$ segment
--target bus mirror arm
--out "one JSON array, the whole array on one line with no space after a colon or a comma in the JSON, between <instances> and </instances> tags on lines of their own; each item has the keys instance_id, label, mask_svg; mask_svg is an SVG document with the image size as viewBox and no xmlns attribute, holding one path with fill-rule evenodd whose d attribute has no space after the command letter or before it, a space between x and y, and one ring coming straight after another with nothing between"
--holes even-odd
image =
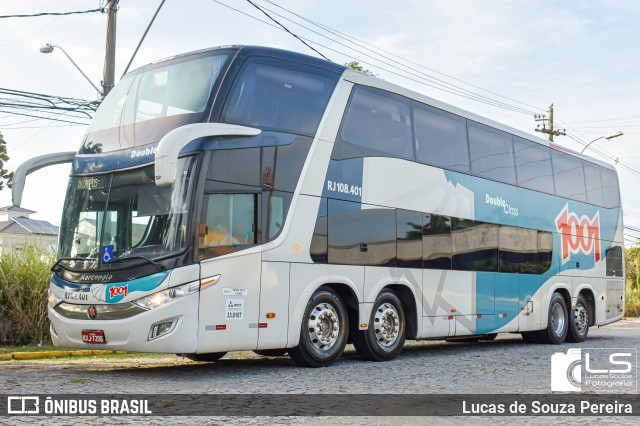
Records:
<instances>
[{"instance_id":1,"label":"bus mirror arm","mask_svg":"<svg viewBox=\"0 0 640 426\"><path fill-rule=\"evenodd\" d=\"M155 182L156 186L161 187L169 186L174 183L176 176L178 156L181 150L188 144L197 138L216 136L255 136L260 134L262 130L243 126L221 123L195 123L176 128L165 135L158 144L155 156Z\"/></svg>"},{"instance_id":2,"label":"bus mirror arm","mask_svg":"<svg viewBox=\"0 0 640 426\"><path fill-rule=\"evenodd\" d=\"M40 169L49 166L71 162L76 154L74 150L73 152L64 152L47 154L32 158L26 161L19 166L15 172L12 181L12 204L19 207L21 205L22 197L27 175Z\"/></svg>"}]
</instances>

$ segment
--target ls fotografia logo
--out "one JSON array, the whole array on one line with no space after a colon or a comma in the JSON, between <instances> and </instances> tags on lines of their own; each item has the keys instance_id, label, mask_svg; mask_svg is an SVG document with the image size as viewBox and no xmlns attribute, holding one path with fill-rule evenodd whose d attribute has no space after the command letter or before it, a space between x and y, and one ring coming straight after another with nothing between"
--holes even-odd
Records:
<instances>
[{"instance_id":1,"label":"ls fotografia logo","mask_svg":"<svg viewBox=\"0 0 640 426\"><path fill-rule=\"evenodd\" d=\"M613 391L620 392L637 390L637 349L601 348L588 348L582 349L575 348L568 349L566 353L558 352L551 356L551 390L562 392L600 391Z\"/></svg>"}]
</instances>

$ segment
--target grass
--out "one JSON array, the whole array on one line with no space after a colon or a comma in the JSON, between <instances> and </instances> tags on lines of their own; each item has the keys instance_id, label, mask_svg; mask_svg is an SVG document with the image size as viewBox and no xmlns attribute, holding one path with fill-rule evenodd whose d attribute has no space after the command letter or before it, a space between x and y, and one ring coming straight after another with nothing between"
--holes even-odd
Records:
<instances>
[{"instance_id":1,"label":"grass","mask_svg":"<svg viewBox=\"0 0 640 426\"><path fill-rule=\"evenodd\" d=\"M55 255L52 250L33 245L27 245L21 250L4 251L0 257L0 343L26 344L36 342L46 342L49 338L49 324L47 316L47 296L51 273L49 268L54 262Z\"/></svg>"},{"instance_id":2,"label":"grass","mask_svg":"<svg viewBox=\"0 0 640 426\"><path fill-rule=\"evenodd\" d=\"M625 305L625 317L636 317L640 316L640 289L632 287L627 280L626 292Z\"/></svg>"}]
</instances>

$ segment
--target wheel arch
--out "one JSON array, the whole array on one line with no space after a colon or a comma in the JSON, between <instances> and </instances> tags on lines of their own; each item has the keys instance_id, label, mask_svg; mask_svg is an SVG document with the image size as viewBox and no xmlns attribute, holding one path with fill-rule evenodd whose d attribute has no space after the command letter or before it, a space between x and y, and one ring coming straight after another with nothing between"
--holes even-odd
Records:
<instances>
[{"instance_id":1,"label":"wheel arch","mask_svg":"<svg viewBox=\"0 0 640 426\"><path fill-rule=\"evenodd\" d=\"M595 301L595 296L593 291L591 287L586 287L581 289L578 295L583 297L587 303L589 311L588 320L590 327L594 325L595 323L596 308Z\"/></svg>"},{"instance_id":2,"label":"wheel arch","mask_svg":"<svg viewBox=\"0 0 640 426\"><path fill-rule=\"evenodd\" d=\"M381 291L388 290L392 290L399 298L403 305L406 321L406 338L415 339L418 335L418 323L419 325L417 310L416 298L413 289L403 284L391 284L384 287Z\"/></svg>"}]
</instances>

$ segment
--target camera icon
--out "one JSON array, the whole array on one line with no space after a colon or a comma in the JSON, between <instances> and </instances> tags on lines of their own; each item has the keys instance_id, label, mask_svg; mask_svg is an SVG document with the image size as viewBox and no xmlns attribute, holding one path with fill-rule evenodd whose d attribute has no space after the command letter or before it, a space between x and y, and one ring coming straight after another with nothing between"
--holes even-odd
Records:
<instances>
[{"instance_id":1,"label":"camera icon","mask_svg":"<svg viewBox=\"0 0 640 426\"><path fill-rule=\"evenodd\" d=\"M558 352L551 356L551 390L562 392L580 392L582 381L582 358L581 349L572 348L574 349L568 349L566 353Z\"/></svg>"}]
</instances>

